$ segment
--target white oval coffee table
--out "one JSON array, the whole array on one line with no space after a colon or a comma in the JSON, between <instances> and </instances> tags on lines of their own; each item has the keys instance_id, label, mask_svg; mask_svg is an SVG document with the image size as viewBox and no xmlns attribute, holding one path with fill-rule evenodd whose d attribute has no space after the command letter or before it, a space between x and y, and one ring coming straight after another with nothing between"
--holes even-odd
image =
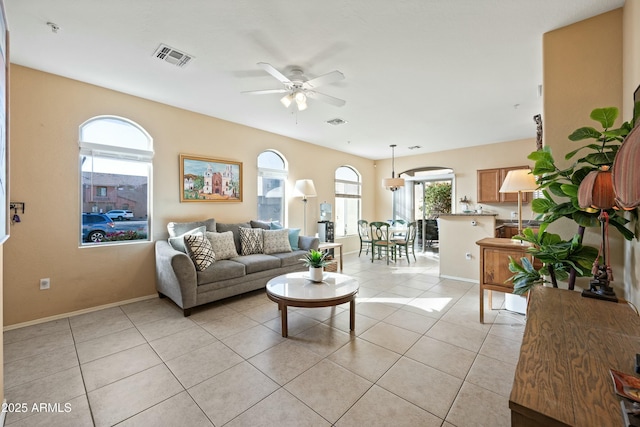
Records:
<instances>
[{"instance_id":1,"label":"white oval coffee table","mask_svg":"<svg viewBox=\"0 0 640 427\"><path fill-rule=\"evenodd\" d=\"M353 331L355 326L355 300L360 284L352 277L342 274L329 272L325 272L321 283L312 282L309 278L309 271L291 273L275 277L268 282L266 286L267 297L277 303L281 312L282 328L282 337L288 337L287 316L287 307L326 307L339 305L348 302L350 303L350 330Z\"/></svg>"}]
</instances>

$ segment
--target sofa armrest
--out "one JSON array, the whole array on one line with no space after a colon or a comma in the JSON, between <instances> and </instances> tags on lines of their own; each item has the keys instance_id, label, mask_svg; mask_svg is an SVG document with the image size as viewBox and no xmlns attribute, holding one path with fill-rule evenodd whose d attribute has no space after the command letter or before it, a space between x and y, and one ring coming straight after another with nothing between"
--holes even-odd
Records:
<instances>
[{"instance_id":1,"label":"sofa armrest","mask_svg":"<svg viewBox=\"0 0 640 427\"><path fill-rule=\"evenodd\" d=\"M310 251L308 250L313 249L317 250L319 245L319 239L318 237L308 236L299 236L298 241L298 247L302 250Z\"/></svg>"},{"instance_id":2,"label":"sofa armrest","mask_svg":"<svg viewBox=\"0 0 640 427\"><path fill-rule=\"evenodd\" d=\"M188 255L175 249L165 240L158 240L155 245L156 267L156 287L158 292L170 298L180 307L184 309L190 308L196 305L197 279L196 269L192 261Z\"/></svg>"}]
</instances>

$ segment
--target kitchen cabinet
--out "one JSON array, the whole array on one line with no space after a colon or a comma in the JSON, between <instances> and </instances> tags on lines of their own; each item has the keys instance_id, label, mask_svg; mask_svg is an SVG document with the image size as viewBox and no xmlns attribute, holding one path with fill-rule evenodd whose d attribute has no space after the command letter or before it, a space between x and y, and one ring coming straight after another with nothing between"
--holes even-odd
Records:
<instances>
[{"instance_id":1,"label":"kitchen cabinet","mask_svg":"<svg viewBox=\"0 0 640 427\"><path fill-rule=\"evenodd\" d=\"M498 168L477 170L477 203L484 203L492 204L501 203L518 203L518 193L500 193L499 190L507 174L511 170L528 169L528 166L514 166L516 167ZM531 193L522 193L523 202L529 202L531 199Z\"/></svg>"}]
</instances>

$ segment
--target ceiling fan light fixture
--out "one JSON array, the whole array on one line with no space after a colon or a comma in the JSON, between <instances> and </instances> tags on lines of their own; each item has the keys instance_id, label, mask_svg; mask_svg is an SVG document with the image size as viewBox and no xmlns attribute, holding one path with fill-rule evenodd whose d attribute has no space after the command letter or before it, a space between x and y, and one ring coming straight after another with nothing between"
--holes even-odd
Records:
<instances>
[{"instance_id":1,"label":"ceiling fan light fixture","mask_svg":"<svg viewBox=\"0 0 640 427\"><path fill-rule=\"evenodd\" d=\"M287 108L290 106L293 100L293 96L290 94L288 94L286 95L280 99L281 103Z\"/></svg>"},{"instance_id":2,"label":"ceiling fan light fixture","mask_svg":"<svg viewBox=\"0 0 640 427\"><path fill-rule=\"evenodd\" d=\"M301 92L297 92L295 95L295 100L299 111L303 111L303 110L307 109L306 96L305 94Z\"/></svg>"}]
</instances>

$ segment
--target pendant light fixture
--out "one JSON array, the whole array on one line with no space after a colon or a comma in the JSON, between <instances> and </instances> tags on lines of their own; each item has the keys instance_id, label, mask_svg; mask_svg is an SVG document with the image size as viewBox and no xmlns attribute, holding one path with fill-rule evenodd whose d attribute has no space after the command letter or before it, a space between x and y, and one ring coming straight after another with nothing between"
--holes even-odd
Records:
<instances>
[{"instance_id":1,"label":"pendant light fixture","mask_svg":"<svg viewBox=\"0 0 640 427\"><path fill-rule=\"evenodd\" d=\"M394 152L396 144L389 145L392 149L392 178L384 178L382 181L382 186L386 189L391 191L395 191L404 186L404 178L395 178Z\"/></svg>"}]
</instances>

